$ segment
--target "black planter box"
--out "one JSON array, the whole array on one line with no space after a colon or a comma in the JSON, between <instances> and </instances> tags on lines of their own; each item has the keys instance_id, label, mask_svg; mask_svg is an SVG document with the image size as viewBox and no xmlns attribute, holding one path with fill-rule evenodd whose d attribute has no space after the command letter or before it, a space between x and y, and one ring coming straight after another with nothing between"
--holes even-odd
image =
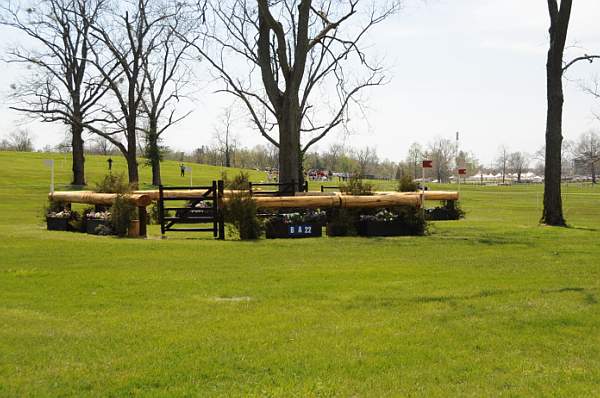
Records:
<instances>
[{"instance_id":1,"label":"black planter box","mask_svg":"<svg viewBox=\"0 0 600 398\"><path fill-rule=\"evenodd\" d=\"M69 230L69 219L67 218L62 218L46 217L47 225L47 230L61 231L65 231Z\"/></svg>"},{"instance_id":2,"label":"black planter box","mask_svg":"<svg viewBox=\"0 0 600 398\"><path fill-rule=\"evenodd\" d=\"M403 223L396 221L384 221L366 220L362 220L357 223L357 231L359 236L374 237L380 237L397 236L410 235L410 232Z\"/></svg>"},{"instance_id":3,"label":"black planter box","mask_svg":"<svg viewBox=\"0 0 600 398\"><path fill-rule=\"evenodd\" d=\"M266 239L291 238L297 238L322 237L322 224L316 223L286 224L280 223L269 223L266 228Z\"/></svg>"},{"instance_id":4,"label":"black planter box","mask_svg":"<svg viewBox=\"0 0 600 398\"><path fill-rule=\"evenodd\" d=\"M335 237L339 237L350 236L354 234L351 232L352 228L345 225L334 224L328 223L326 226L326 232L328 236Z\"/></svg>"},{"instance_id":5,"label":"black planter box","mask_svg":"<svg viewBox=\"0 0 600 398\"><path fill-rule=\"evenodd\" d=\"M110 227L110 222L106 220L100 219L91 219L89 218L85 220L86 230L87 233L96 235L98 234L96 230L99 226L103 225L109 227Z\"/></svg>"}]
</instances>

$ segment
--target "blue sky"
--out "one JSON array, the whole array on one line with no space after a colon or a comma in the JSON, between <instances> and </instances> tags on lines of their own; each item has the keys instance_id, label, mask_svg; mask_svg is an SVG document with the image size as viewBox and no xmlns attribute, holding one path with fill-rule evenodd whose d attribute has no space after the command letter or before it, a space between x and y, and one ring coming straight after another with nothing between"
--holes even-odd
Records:
<instances>
[{"instance_id":1,"label":"blue sky","mask_svg":"<svg viewBox=\"0 0 600 398\"><path fill-rule=\"evenodd\" d=\"M474 152L484 162L491 162L501 144L512 150L534 152L543 144L545 124L545 69L548 21L546 0L407 0L403 10L376 29L370 38L372 53L385 58L392 82L368 92L368 119L370 127L348 137L347 142L354 147L375 146L381 158L402 160L411 141L425 143L439 136L453 139L456 131L461 131L461 147ZM211 94L216 87L200 83L203 88L195 102L183 105L195 111L188 119L166 134L166 143L176 149L186 150L212 143L217 114L231 100L223 94ZM592 109L600 109L600 102L583 93L580 87L582 81L589 81L600 74L600 62L596 64L580 63L569 72L565 84L566 97L564 126L566 138L573 139L581 133L600 126L592 117ZM600 53L600 29L597 22L600 17L600 2L593 0L575 0L568 42L570 46L568 57L589 53ZM57 143L65 126L48 127L33 123L27 127L34 133L36 146ZM10 111L4 101L0 103L0 134L9 133L24 118ZM249 146L265 142L260 136L241 123L237 126L240 143ZM6 92L20 72L12 66L4 65L0 80L0 92ZM3 48L19 40L18 36L0 28L0 44ZM333 133L317 148L324 149L331 143L340 139L340 134Z\"/></svg>"}]
</instances>

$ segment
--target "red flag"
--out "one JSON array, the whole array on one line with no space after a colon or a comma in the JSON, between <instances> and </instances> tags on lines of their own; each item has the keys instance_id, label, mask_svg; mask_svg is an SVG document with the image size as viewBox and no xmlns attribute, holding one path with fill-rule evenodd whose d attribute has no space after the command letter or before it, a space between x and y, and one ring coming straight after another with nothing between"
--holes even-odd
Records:
<instances>
[{"instance_id":1,"label":"red flag","mask_svg":"<svg viewBox=\"0 0 600 398\"><path fill-rule=\"evenodd\" d=\"M432 168L433 166L433 161L431 160L423 160L422 165L423 168Z\"/></svg>"}]
</instances>

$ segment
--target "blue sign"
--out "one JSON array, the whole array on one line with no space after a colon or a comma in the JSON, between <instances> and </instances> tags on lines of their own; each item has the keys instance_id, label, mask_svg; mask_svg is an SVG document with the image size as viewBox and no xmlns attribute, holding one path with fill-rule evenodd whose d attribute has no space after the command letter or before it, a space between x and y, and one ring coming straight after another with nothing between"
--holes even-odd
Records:
<instances>
[{"instance_id":1,"label":"blue sign","mask_svg":"<svg viewBox=\"0 0 600 398\"><path fill-rule=\"evenodd\" d=\"M291 236L302 236L311 235L312 233L312 225L289 225L288 228L288 234Z\"/></svg>"}]
</instances>

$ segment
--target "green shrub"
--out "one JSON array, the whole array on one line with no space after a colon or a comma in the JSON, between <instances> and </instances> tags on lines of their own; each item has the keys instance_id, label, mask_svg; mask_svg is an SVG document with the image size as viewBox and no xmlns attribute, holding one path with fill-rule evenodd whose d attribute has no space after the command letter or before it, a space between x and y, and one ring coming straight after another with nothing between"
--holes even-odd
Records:
<instances>
[{"instance_id":1,"label":"green shrub","mask_svg":"<svg viewBox=\"0 0 600 398\"><path fill-rule=\"evenodd\" d=\"M131 191L131 189L125 178L123 174L109 174L104 176L103 180L95 184L95 192L102 193L115 193L122 194L127 193Z\"/></svg>"},{"instance_id":2,"label":"green shrub","mask_svg":"<svg viewBox=\"0 0 600 398\"><path fill-rule=\"evenodd\" d=\"M136 208L134 204L129 201L122 195L118 195L111 208L111 224L115 234L121 237L126 235L131 221L137 217Z\"/></svg>"},{"instance_id":3,"label":"green shrub","mask_svg":"<svg viewBox=\"0 0 600 398\"><path fill-rule=\"evenodd\" d=\"M224 182L224 186L226 189L237 190L250 190L250 177L248 172L240 171L240 173L235 176L232 181L230 180L226 171L221 172L221 178Z\"/></svg>"},{"instance_id":4,"label":"green shrub","mask_svg":"<svg viewBox=\"0 0 600 398\"><path fill-rule=\"evenodd\" d=\"M399 181L397 190L400 192L416 192L418 188L418 184L408 175L405 175L401 177Z\"/></svg>"},{"instance_id":5,"label":"green shrub","mask_svg":"<svg viewBox=\"0 0 600 398\"><path fill-rule=\"evenodd\" d=\"M259 238L263 230L263 226L257 215L257 207L256 203L252 198L249 193L243 192L232 194L224 208L225 222L228 223L230 229L237 233L241 240L253 240Z\"/></svg>"},{"instance_id":6,"label":"green shrub","mask_svg":"<svg viewBox=\"0 0 600 398\"><path fill-rule=\"evenodd\" d=\"M329 236L357 236L356 223L359 218L358 211L353 209L335 208L329 214L327 225L327 232Z\"/></svg>"},{"instance_id":7,"label":"green shrub","mask_svg":"<svg viewBox=\"0 0 600 398\"><path fill-rule=\"evenodd\" d=\"M397 214L397 220L402 223L405 227L408 234L418 236L422 236L428 233L428 223L424 216L423 210L419 208L410 206L401 206L393 209L392 210L393 213Z\"/></svg>"},{"instance_id":8,"label":"green shrub","mask_svg":"<svg viewBox=\"0 0 600 398\"><path fill-rule=\"evenodd\" d=\"M340 191L345 194L350 195L373 195L373 186L371 183L364 181L361 177L353 176L347 183L340 186Z\"/></svg>"},{"instance_id":9,"label":"green shrub","mask_svg":"<svg viewBox=\"0 0 600 398\"><path fill-rule=\"evenodd\" d=\"M431 209L427 209L426 214L426 219L436 221L451 220L458 220L465 217L465 211L461 207L459 201L447 201L442 203L442 205Z\"/></svg>"},{"instance_id":10,"label":"green shrub","mask_svg":"<svg viewBox=\"0 0 600 398\"><path fill-rule=\"evenodd\" d=\"M68 211L68 207L65 203L61 202L56 202L49 200L45 204L41 209L40 216L45 223L47 217L53 214L60 213Z\"/></svg>"}]
</instances>

